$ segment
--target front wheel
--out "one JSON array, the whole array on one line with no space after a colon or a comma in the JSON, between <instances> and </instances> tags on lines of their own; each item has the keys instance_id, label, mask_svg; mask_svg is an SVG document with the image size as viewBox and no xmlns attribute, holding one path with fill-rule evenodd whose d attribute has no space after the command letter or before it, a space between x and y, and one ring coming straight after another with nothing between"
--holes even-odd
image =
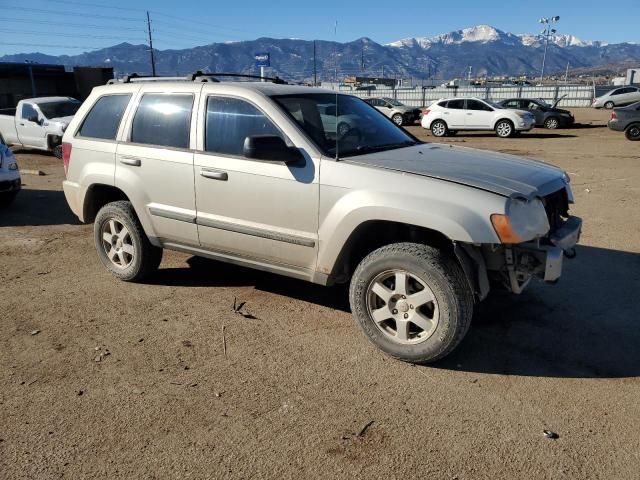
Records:
<instances>
[{"instance_id":1,"label":"front wheel","mask_svg":"<svg viewBox=\"0 0 640 480\"><path fill-rule=\"evenodd\" d=\"M605 110L606 109L613 109L615 105L614 106L614 102L610 101L606 102L604 105Z\"/></svg>"},{"instance_id":2,"label":"front wheel","mask_svg":"<svg viewBox=\"0 0 640 480\"><path fill-rule=\"evenodd\" d=\"M474 303L472 293L459 264L444 252L426 245L413 243L398 243L385 246L369 254L358 266L352 278L349 295L352 312L359 325L370 341L387 354L403 361L418 363L427 363L437 361L452 352L464 337L470 325Z\"/></svg>"},{"instance_id":3,"label":"front wheel","mask_svg":"<svg viewBox=\"0 0 640 480\"><path fill-rule=\"evenodd\" d=\"M146 277L157 269L162 259L162 249L151 244L142 227L130 202L126 201L117 201L105 205L97 214L94 226L94 238L99 257L106 268L116 277L125 281L139 281Z\"/></svg>"},{"instance_id":4,"label":"front wheel","mask_svg":"<svg viewBox=\"0 0 640 480\"><path fill-rule=\"evenodd\" d=\"M433 136L438 137L443 137L447 135L448 133L448 129L447 125L444 121L440 120L435 120L431 125L431 132Z\"/></svg>"},{"instance_id":5,"label":"front wheel","mask_svg":"<svg viewBox=\"0 0 640 480\"><path fill-rule=\"evenodd\" d=\"M635 124L628 127L627 127L625 131L625 135L628 140L635 141L640 141L640 124Z\"/></svg>"},{"instance_id":6,"label":"front wheel","mask_svg":"<svg viewBox=\"0 0 640 480\"><path fill-rule=\"evenodd\" d=\"M513 135L515 130L513 125L511 121L507 120L499 120L495 126L495 131L498 136L502 138L507 138Z\"/></svg>"},{"instance_id":7,"label":"front wheel","mask_svg":"<svg viewBox=\"0 0 640 480\"><path fill-rule=\"evenodd\" d=\"M403 116L400 114L395 114L392 116L392 120L396 125L401 126L403 125L404 121Z\"/></svg>"}]
</instances>

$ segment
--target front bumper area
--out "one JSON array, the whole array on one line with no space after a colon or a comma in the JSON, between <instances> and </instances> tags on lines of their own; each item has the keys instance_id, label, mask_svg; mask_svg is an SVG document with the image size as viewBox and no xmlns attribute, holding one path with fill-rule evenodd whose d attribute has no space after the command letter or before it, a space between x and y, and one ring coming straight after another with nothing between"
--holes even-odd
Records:
<instances>
[{"instance_id":1,"label":"front bumper area","mask_svg":"<svg viewBox=\"0 0 640 480\"><path fill-rule=\"evenodd\" d=\"M0 180L0 193L5 193L16 192L21 189L21 181L20 177L10 180Z\"/></svg>"}]
</instances>

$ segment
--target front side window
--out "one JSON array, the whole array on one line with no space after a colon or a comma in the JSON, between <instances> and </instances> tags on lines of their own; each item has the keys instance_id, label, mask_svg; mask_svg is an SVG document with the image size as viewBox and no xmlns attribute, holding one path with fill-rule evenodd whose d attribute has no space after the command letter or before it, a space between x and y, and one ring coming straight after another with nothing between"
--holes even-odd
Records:
<instances>
[{"instance_id":1,"label":"front side window","mask_svg":"<svg viewBox=\"0 0 640 480\"><path fill-rule=\"evenodd\" d=\"M189 148L190 128L193 103L193 94L158 94L150 93L143 95L134 118L131 133L131 142L136 143L179 148Z\"/></svg>"},{"instance_id":2,"label":"front side window","mask_svg":"<svg viewBox=\"0 0 640 480\"><path fill-rule=\"evenodd\" d=\"M393 123L384 115L359 98L348 95L319 93L280 95L272 97L279 106L293 119L325 155L333 157L346 157L379 151L391 150L417 144L419 142Z\"/></svg>"},{"instance_id":3,"label":"front side window","mask_svg":"<svg viewBox=\"0 0 640 480\"><path fill-rule=\"evenodd\" d=\"M467 100L467 108L468 110L481 111L493 111L492 108L485 104L479 101L475 100Z\"/></svg>"},{"instance_id":4,"label":"front side window","mask_svg":"<svg viewBox=\"0 0 640 480\"><path fill-rule=\"evenodd\" d=\"M86 116L78 133L83 137L111 140L115 140L120 123L130 99L132 95L128 94L126 95L106 95L99 98Z\"/></svg>"},{"instance_id":5,"label":"front side window","mask_svg":"<svg viewBox=\"0 0 640 480\"><path fill-rule=\"evenodd\" d=\"M31 121L35 118L37 122L38 116L37 112L35 109L32 105L25 103L22 105L22 109L21 116L22 114L22 119L26 120Z\"/></svg>"},{"instance_id":6,"label":"front side window","mask_svg":"<svg viewBox=\"0 0 640 480\"><path fill-rule=\"evenodd\" d=\"M238 156L242 156L244 147L245 139L250 136L261 135L276 135L282 137L281 133L265 115L253 105L243 100L227 97L220 97L210 96L207 101L207 106L205 130L205 151L210 152Z\"/></svg>"}]
</instances>

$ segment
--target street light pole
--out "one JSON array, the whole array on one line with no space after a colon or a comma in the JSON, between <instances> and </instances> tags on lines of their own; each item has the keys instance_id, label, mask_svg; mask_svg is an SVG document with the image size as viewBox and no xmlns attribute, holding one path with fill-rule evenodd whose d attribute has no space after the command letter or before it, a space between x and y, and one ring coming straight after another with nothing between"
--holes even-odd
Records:
<instances>
[{"instance_id":1,"label":"street light pole","mask_svg":"<svg viewBox=\"0 0 640 480\"><path fill-rule=\"evenodd\" d=\"M545 40L545 44L543 56L542 66L540 80L541 84L543 82L546 58L550 36L556 33L556 29L552 28L551 24L559 22L560 18L559 16L555 16L547 18L545 17L539 20L539 23L546 25L545 29L541 33L541 34Z\"/></svg>"}]
</instances>

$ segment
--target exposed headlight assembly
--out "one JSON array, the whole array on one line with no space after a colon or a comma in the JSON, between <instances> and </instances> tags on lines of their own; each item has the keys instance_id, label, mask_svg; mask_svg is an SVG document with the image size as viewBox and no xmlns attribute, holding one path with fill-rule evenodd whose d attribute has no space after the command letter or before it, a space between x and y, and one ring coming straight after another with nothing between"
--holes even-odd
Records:
<instances>
[{"instance_id":1,"label":"exposed headlight assembly","mask_svg":"<svg viewBox=\"0 0 640 480\"><path fill-rule=\"evenodd\" d=\"M491 215L491 221L498 236L502 243L511 244L522 243L544 235L548 232L550 227L543 203L538 197L531 199L524 197L512 197L507 201L506 214L495 214Z\"/></svg>"}]
</instances>

